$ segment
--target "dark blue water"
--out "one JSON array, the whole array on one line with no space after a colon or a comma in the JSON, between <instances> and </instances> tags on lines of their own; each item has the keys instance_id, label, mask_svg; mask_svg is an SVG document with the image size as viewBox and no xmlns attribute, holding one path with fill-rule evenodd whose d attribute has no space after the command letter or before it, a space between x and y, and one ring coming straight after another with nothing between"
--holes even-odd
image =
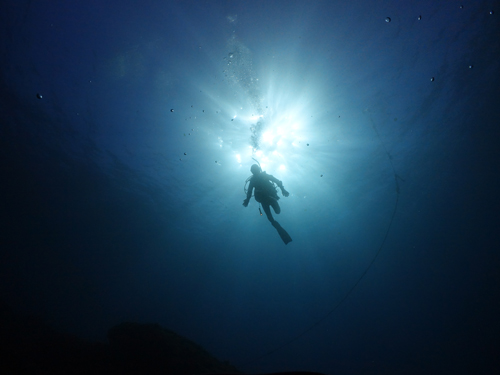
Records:
<instances>
[{"instance_id":1,"label":"dark blue water","mask_svg":"<svg viewBox=\"0 0 500 375\"><path fill-rule=\"evenodd\" d=\"M0 159L1 229L0 297L19 311L36 314L55 327L90 340L105 340L107 328L124 321L155 322L197 342L213 355L249 372L306 370L337 374L493 373L500 366L494 350L499 344L499 160L500 56L498 0L454 2L310 1L193 1L148 1L7 1L0 7L1 43ZM280 198L281 213L276 218L294 240L286 246L252 199L247 209L242 206L245 182L254 157L266 171L281 180L291 196Z\"/></svg>"}]
</instances>

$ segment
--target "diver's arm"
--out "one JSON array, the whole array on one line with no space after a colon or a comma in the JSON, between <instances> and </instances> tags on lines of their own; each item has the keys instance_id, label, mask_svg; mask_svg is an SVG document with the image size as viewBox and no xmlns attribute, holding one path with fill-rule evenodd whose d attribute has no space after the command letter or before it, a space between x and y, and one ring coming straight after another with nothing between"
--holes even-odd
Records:
<instances>
[{"instance_id":1,"label":"diver's arm","mask_svg":"<svg viewBox=\"0 0 500 375\"><path fill-rule=\"evenodd\" d=\"M275 183L279 187L281 191L283 196L287 197L289 196L289 192L284 188L282 181L279 180L272 175L268 175L269 179L270 180Z\"/></svg>"},{"instance_id":2,"label":"diver's arm","mask_svg":"<svg viewBox=\"0 0 500 375\"><path fill-rule=\"evenodd\" d=\"M247 193L247 197L243 202L243 206L247 207L250 199L252 195L252 193L254 186L252 182L253 181L251 181L248 188Z\"/></svg>"}]
</instances>

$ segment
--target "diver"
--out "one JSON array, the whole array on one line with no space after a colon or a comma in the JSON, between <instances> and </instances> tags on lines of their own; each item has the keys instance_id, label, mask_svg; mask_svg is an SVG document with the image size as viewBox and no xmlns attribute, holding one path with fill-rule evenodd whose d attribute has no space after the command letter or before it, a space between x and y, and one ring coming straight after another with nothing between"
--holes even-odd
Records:
<instances>
[{"instance_id":1,"label":"diver","mask_svg":"<svg viewBox=\"0 0 500 375\"><path fill-rule=\"evenodd\" d=\"M247 207L253 191L255 188L255 200L261 204L268 219L277 230L284 243L287 244L292 241L290 236L272 216L270 208L272 206L276 214L280 214L281 210L278 202L279 198L274 183L280 188L283 196L288 197L289 193L284 187L281 181L261 170L260 165L254 164L251 167L252 176L247 181L249 184L247 192L247 197L243 202L243 206Z\"/></svg>"}]
</instances>

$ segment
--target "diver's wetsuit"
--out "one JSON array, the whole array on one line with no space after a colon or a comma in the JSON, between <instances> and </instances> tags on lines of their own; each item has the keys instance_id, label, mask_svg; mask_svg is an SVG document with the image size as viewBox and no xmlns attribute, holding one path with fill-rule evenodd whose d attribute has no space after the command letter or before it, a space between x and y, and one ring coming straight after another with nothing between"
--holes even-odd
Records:
<instances>
[{"instance_id":1,"label":"diver's wetsuit","mask_svg":"<svg viewBox=\"0 0 500 375\"><path fill-rule=\"evenodd\" d=\"M270 210L270 206L272 206L276 214L280 214L281 210L278 201L280 199L274 186L271 181L277 184L283 192L283 186L282 182L273 176L268 174L265 171L251 177L247 193L247 202L251 198L253 189L255 188L255 200L261 204L268 219L271 223L275 222Z\"/></svg>"},{"instance_id":2,"label":"diver's wetsuit","mask_svg":"<svg viewBox=\"0 0 500 375\"><path fill-rule=\"evenodd\" d=\"M273 183L274 183L280 188L282 193L285 197L289 196L289 192L285 190L281 181L261 170L260 165L254 164L251 168L252 175L247 192L247 196L243 203L243 206L247 207L253 191L255 188L255 198L257 202L261 203L268 219L276 230L285 244L286 245L293 240L290 236L273 217L270 210L270 206L272 206L276 214L280 214L280 207L278 203L279 198L275 187Z\"/></svg>"}]
</instances>

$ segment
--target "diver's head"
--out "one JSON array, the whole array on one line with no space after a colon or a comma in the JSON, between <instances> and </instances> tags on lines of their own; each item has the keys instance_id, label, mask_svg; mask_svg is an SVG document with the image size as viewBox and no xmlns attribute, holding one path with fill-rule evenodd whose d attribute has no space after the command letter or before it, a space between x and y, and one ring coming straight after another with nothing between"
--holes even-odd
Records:
<instances>
[{"instance_id":1,"label":"diver's head","mask_svg":"<svg viewBox=\"0 0 500 375\"><path fill-rule=\"evenodd\" d=\"M253 164L250 169L253 175L256 175L261 173L261 169L259 165L255 164Z\"/></svg>"}]
</instances>

